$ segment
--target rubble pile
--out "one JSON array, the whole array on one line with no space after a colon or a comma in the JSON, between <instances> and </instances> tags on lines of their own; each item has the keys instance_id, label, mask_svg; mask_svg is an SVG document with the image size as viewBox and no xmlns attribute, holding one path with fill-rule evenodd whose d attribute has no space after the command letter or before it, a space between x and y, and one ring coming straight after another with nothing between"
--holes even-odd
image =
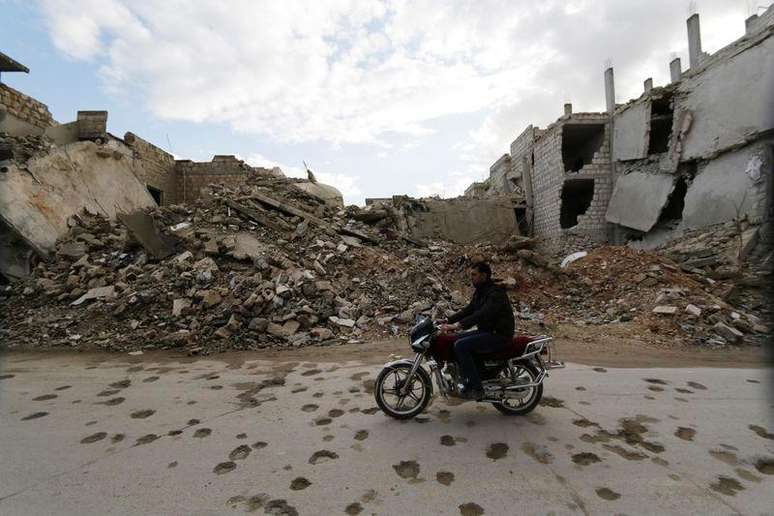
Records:
<instances>
[{"instance_id":1,"label":"rubble pile","mask_svg":"<svg viewBox=\"0 0 774 516\"><path fill-rule=\"evenodd\" d=\"M41 136L32 135L22 136L12 136L4 132L0 132L0 162L8 160L23 163L36 156L47 154L52 146L50 142Z\"/></svg>"},{"instance_id":2,"label":"rubble pile","mask_svg":"<svg viewBox=\"0 0 774 516\"><path fill-rule=\"evenodd\" d=\"M577 278L579 286L566 288L568 316L577 317L582 321L598 323L623 322L635 319L647 326L653 333L672 337L691 338L695 344L714 346L741 343L747 334L762 336L769 331L757 315L731 306L727 299L733 287L732 278L716 275L717 280L704 273L691 268L689 272L666 256L656 253L635 250L627 247L602 247L592 251L585 257L570 264L567 270ZM594 314L590 320L587 314Z\"/></svg>"},{"instance_id":3,"label":"rubble pile","mask_svg":"<svg viewBox=\"0 0 774 516\"><path fill-rule=\"evenodd\" d=\"M498 281L508 288L521 331L535 330L534 326L624 324L645 329L654 340L717 346L753 341L769 331L759 318L760 303L731 305L739 277L752 278L736 253L736 262L728 257L739 241L737 231L690 234L661 253L606 246L573 256L574 262L536 252L534 239L518 236L498 245L467 245L413 241L390 222L388 208L336 209L296 187L292 179L256 174L245 187L233 188L211 185L195 204L162 207L120 216L114 222L88 212L72 218L70 232L58 242L55 259L37 264L32 279L0 287L0 337L8 347L40 348L69 347L118 351L177 348L196 355L231 349L257 349L357 342L402 334L419 313L441 318L469 301L468 264L481 257L491 262Z\"/></svg>"},{"instance_id":4,"label":"rubble pile","mask_svg":"<svg viewBox=\"0 0 774 516\"><path fill-rule=\"evenodd\" d=\"M434 257L446 251L438 245L418 253L389 241L378 244L379 239L339 212L335 213L306 194L293 188L291 180L263 177L239 191L212 186L204 199L193 205L156 208L138 217L110 221L95 215L78 216L69 234L58 243L56 259L37 265L34 280L6 286L4 294L13 301L2 303L9 346L39 347L76 346L86 349L126 350L183 347L193 354L226 349L248 349L348 342L374 334L391 335L421 312L436 316L450 308L451 295L437 274L432 274Z\"/></svg>"}]
</instances>

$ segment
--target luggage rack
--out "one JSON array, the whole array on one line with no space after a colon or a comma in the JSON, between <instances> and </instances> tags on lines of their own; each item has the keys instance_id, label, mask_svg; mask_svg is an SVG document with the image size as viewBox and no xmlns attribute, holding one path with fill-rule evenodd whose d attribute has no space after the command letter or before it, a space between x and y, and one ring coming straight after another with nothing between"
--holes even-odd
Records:
<instances>
[{"instance_id":1,"label":"luggage rack","mask_svg":"<svg viewBox=\"0 0 774 516\"><path fill-rule=\"evenodd\" d=\"M529 344L528 346L535 345L540 345L539 351L541 355L547 355L546 359L542 359L546 370L565 368L566 366L564 362L555 359L553 355L553 344L552 346L553 337L545 335L541 335L535 337ZM531 352L530 354L535 354Z\"/></svg>"}]
</instances>

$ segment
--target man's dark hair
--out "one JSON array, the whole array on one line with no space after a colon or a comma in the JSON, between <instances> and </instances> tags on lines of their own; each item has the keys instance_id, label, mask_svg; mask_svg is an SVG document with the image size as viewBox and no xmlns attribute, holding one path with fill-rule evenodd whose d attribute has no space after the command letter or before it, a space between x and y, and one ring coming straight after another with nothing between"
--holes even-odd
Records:
<instances>
[{"instance_id":1,"label":"man's dark hair","mask_svg":"<svg viewBox=\"0 0 774 516\"><path fill-rule=\"evenodd\" d=\"M476 269L478 272L487 274L487 278L490 279L492 278L492 273L490 265L484 261L478 261L471 264L470 269Z\"/></svg>"}]
</instances>

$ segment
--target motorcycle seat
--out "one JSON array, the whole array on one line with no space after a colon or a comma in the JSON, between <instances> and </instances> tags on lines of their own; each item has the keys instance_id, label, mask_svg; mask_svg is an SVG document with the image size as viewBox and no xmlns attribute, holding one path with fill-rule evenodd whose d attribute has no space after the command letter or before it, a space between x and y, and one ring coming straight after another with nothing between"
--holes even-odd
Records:
<instances>
[{"instance_id":1,"label":"motorcycle seat","mask_svg":"<svg viewBox=\"0 0 774 516\"><path fill-rule=\"evenodd\" d=\"M492 353L482 353L481 356L486 359L493 360L506 360L518 357L522 355L526 347L535 337L520 335L516 335L512 338L510 347L503 351Z\"/></svg>"}]
</instances>

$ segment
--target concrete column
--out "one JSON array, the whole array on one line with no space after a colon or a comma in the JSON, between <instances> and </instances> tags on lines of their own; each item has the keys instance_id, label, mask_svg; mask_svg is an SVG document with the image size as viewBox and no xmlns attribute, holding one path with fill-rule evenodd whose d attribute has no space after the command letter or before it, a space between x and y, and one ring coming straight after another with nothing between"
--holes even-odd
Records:
<instances>
[{"instance_id":1,"label":"concrete column","mask_svg":"<svg viewBox=\"0 0 774 516\"><path fill-rule=\"evenodd\" d=\"M745 26L746 34L749 35L754 32L757 27L758 19L758 14L754 14L745 20Z\"/></svg>"},{"instance_id":2,"label":"concrete column","mask_svg":"<svg viewBox=\"0 0 774 516\"><path fill-rule=\"evenodd\" d=\"M702 54L699 13L696 13L687 19L688 38L689 48L689 61L690 69L694 69L699 66Z\"/></svg>"},{"instance_id":3,"label":"concrete column","mask_svg":"<svg viewBox=\"0 0 774 516\"><path fill-rule=\"evenodd\" d=\"M681 60L678 56L670 62L670 74L672 83L679 82L681 78L682 73L681 64Z\"/></svg>"},{"instance_id":4,"label":"concrete column","mask_svg":"<svg viewBox=\"0 0 774 516\"><path fill-rule=\"evenodd\" d=\"M572 104L570 103L565 103L564 106L564 115L568 116L572 114Z\"/></svg>"},{"instance_id":5,"label":"concrete column","mask_svg":"<svg viewBox=\"0 0 774 516\"><path fill-rule=\"evenodd\" d=\"M649 78L644 81L644 92L647 93L653 88L653 78Z\"/></svg>"},{"instance_id":6,"label":"concrete column","mask_svg":"<svg viewBox=\"0 0 774 516\"><path fill-rule=\"evenodd\" d=\"M615 98L614 75L614 71L612 67L606 69L604 74L605 86L605 91L607 111L611 115L615 110L616 105Z\"/></svg>"}]
</instances>

